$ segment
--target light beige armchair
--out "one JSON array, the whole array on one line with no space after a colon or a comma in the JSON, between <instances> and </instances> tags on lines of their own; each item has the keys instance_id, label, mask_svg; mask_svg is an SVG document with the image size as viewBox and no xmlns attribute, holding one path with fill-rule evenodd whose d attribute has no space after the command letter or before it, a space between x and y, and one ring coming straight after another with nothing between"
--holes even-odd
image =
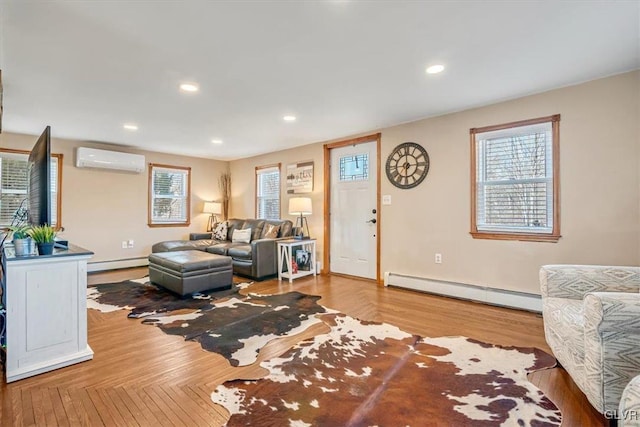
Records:
<instances>
[{"instance_id":1,"label":"light beige armchair","mask_svg":"<svg viewBox=\"0 0 640 427\"><path fill-rule=\"evenodd\" d=\"M619 427L640 427L640 375L638 375L627 385L623 393L620 403L619 410L617 415Z\"/></svg>"},{"instance_id":2,"label":"light beige armchair","mask_svg":"<svg viewBox=\"0 0 640 427\"><path fill-rule=\"evenodd\" d=\"M572 265L548 265L541 268L540 277L545 337L555 356L586 396L595 409L606 415L612 416L618 411L622 393L633 377L640 374L640 267L627 267Z\"/></svg>"}]
</instances>

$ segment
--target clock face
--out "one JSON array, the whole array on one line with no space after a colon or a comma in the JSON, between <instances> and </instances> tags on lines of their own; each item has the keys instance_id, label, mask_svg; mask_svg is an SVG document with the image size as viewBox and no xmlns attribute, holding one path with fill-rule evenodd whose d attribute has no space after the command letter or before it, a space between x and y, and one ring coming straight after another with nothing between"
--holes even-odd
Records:
<instances>
[{"instance_id":1,"label":"clock face","mask_svg":"<svg viewBox=\"0 0 640 427\"><path fill-rule=\"evenodd\" d=\"M387 160L386 165L386 173L388 178L392 184L399 188L406 189L413 188L422 182L425 178L429 169L429 157L427 152L421 145L411 142L406 142L399 145L392 151Z\"/></svg>"}]
</instances>

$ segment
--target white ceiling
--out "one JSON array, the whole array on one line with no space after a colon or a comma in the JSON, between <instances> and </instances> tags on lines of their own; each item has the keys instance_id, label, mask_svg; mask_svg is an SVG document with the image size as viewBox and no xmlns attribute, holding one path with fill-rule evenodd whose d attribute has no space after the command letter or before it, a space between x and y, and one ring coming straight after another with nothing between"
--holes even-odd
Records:
<instances>
[{"instance_id":1,"label":"white ceiling","mask_svg":"<svg viewBox=\"0 0 640 427\"><path fill-rule=\"evenodd\" d=\"M640 1L475 1L58 1L0 0L1 30L0 64L4 88L3 131L38 135L46 125L51 125L53 137L113 143L163 152L229 160L345 136L530 94L639 68ZM188 95L179 92L178 83L191 80L200 84L200 93ZM448 68L436 76L425 75L426 66L440 62ZM140 125L137 133L122 129L125 121ZM295 123L285 123L281 118L289 113L298 117ZM211 139L223 139L222 145L211 144Z\"/></svg>"}]
</instances>

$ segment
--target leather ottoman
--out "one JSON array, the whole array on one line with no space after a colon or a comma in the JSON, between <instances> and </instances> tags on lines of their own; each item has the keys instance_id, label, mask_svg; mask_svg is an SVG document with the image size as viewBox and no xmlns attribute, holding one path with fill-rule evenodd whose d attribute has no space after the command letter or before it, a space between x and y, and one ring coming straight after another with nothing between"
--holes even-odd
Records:
<instances>
[{"instance_id":1,"label":"leather ottoman","mask_svg":"<svg viewBox=\"0 0 640 427\"><path fill-rule=\"evenodd\" d=\"M232 261L231 257L212 254L197 250L154 253L149 256L149 272L150 282L161 286L182 296L209 290L221 290L231 288L233 279Z\"/></svg>"}]
</instances>

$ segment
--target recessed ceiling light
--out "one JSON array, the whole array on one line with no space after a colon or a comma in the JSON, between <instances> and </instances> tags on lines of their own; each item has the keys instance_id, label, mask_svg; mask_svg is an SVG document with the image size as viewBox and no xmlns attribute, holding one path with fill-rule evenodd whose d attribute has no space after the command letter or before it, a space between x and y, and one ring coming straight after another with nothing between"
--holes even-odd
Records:
<instances>
[{"instance_id":1,"label":"recessed ceiling light","mask_svg":"<svg viewBox=\"0 0 640 427\"><path fill-rule=\"evenodd\" d=\"M283 120L287 122L291 122L296 121L296 117L291 115L288 115L283 117Z\"/></svg>"},{"instance_id":2,"label":"recessed ceiling light","mask_svg":"<svg viewBox=\"0 0 640 427\"><path fill-rule=\"evenodd\" d=\"M191 93L196 92L199 90L199 86L195 83L183 83L179 86L181 91L185 92L189 92Z\"/></svg>"},{"instance_id":3,"label":"recessed ceiling light","mask_svg":"<svg viewBox=\"0 0 640 427\"><path fill-rule=\"evenodd\" d=\"M223 142L222 140L218 139L215 139L211 140L211 143L216 144L222 144Z\"/></svg>"},{"instance_id":4,"label":"recessed ceiling light","mask_svg":"<svg viewBox=\"0 0 640 427\"><path fill-rule=\"evenodd\" d=\"M137 131L138 130L138 126L135 124L129 123L127 123L123 125L123 128L127 130L133 131Z\"/></svg>"},{"instance_id":5,"label":"recessed ceiling light","mask_svg":"<svg viewBox=\"0 0 640 427\"><path fill-rule=\"evenodd\" d=\"M444 65L438 64L435 65L430 66L426 69L426 73L431 74L436 74L441 72L445 69Z\"/></svg>"}]
</instances>

